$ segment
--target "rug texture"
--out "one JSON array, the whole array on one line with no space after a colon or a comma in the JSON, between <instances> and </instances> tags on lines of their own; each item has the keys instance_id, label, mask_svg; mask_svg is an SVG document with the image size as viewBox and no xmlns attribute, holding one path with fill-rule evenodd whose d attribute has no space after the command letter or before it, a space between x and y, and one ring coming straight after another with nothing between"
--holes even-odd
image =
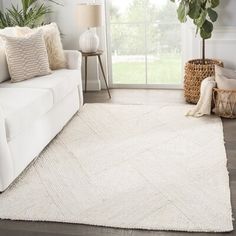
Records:
<instances>
[{"instance_id":1,"label":"rug texture","mask_svg":"<svg viewBox=\"0 0 236 236\"><path fill-rule=\"evenodd\" d=\"M198 232L224 232L233 230L230 198L229 179L226 164L227 164L221 119L214 117L207 117L199 119L183 116L192 106L177 104L164 104L156 106L127 105L91 104L84 106L83 110L71 120L67 126L42 153L39 157L7 191L0 195L0 218L4 219L77 223L122 228L183 231Z\"/></svg>"}]
</instances>

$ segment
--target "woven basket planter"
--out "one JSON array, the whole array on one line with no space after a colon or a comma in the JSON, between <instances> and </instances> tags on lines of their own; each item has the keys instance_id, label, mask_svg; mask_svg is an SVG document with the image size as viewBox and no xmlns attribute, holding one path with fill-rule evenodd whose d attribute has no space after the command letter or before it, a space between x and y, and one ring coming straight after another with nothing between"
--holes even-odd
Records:
<instances>
[{"instance_id":1,"label":"woven basket planter","mask_svg":"<svg viewBox=\"0 0 236 236\"><path fill-rule=\"evenodd\" d=\"M213 98L215 107L213 111L216 115L226 118L230 118L231 119L236 118L236 90L230 90L214 89L213 92Z\"/></svg>"},{"instance_id":2,"label":"woven basket planter","mask_svg":"<svg viewBox=\"0 0 236 236\"><path fill-rule=\"evenodd\" d=\"M201 83L205 78L216 75L215 74L215 65L217 65L223 67L223 63L221 61L208 59L205 60L205 64L202 64L202 60L201 59L197 59L195 60L190 60L190 61L186 63L185 68L184 89L184 94L185 98L188 103L196 104L198 101L200 97L200 91Z\"/></svg>"}]
</instances>

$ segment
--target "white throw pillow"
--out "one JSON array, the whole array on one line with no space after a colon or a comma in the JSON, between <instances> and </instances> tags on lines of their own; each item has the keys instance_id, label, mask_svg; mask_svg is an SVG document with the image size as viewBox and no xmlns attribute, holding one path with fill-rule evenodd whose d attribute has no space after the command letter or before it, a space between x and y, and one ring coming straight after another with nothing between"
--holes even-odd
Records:
<instances>
[{"instance_id":1,"label":"white throw pillow","mask_svg":"<svg viewBox=\"0 0 236 236\"><path fill-rule=\"evenodd\" d=\"M10 79L10 77L7 63L6 58L4 46L2 41L0 39L0 83ZM16 34L15 27L7 27L3 29L0 29L0 34L8 36L16 36Z\"/></svg>"},{"instance_id":2,"label":"white throw pillow","mask_svg":"<svg viewBox=\"0 0 236 236\"><path fill-rule=\"evenodd\" d=\"M10 79L10 78L7 62L5 52L5 48L0 46L0 83L5 81L9 79Z\"/></svg>"},{"instance_id":3,"label":"white throw pillow","mask_svg":"<svg viewBox=\"0 0 236 236\"><path fill-rule=\"evenodd\" d=\"M56 23L53 23L39 27L35 29L31 29L27 27L16 27L16 32L18 36L21 36L29 34L36 31L36 30L41 29L43 32L43 34L47 50L49 63L51 69L54 70L65 68L66 68L66 59L64 54L63 47L61 42L60 33Z\"/></svg>"},{"instance_id":4,"label":"white throw pillow","mask_svg":"<svg viewBox=\"0 0 236 236\"><path fill-rule=\"evenodd\" d=\"M227 90L236 90L236 72L233 70L224 68L217 66L215 66L215 79L217 83L217 87L220 89Z\"/></svg>"},{"instance_id":5,"label":"white throw pillow","mask_svg":"<svg viewBox=\"0 0 236 236\"><path fill-rule=\"evenodd\" d=\"M51 72L49 66L47 52L44 40L42 31L39 30L35 33L24 37L12 37L1 35L0 36L4 42L5 50L9 71L11 78L11 82L19 82L25 80L30 79L37 76L41 76L49 74Z\"/></svg>"},{"instance_id":6,"label":"white throw pillow","mask_svg":"<svg viewBox=\"0 0 236 236\"><path fill-rule=\"evenodd\" d=\"M3 35L15 37L17 36L16 33L16 27L7 27L3 29L0 29L0 34Z\"/></svg>"}]
</instances>

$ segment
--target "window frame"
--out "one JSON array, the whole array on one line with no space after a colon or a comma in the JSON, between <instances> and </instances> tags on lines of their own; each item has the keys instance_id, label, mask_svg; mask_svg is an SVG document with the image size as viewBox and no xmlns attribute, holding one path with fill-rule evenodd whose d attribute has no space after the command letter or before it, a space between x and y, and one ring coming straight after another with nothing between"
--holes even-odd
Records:
<instances>
[{"instance_id":1,"label":"window frame","mask_svg":"<svg viewBox=\"0 0 236 236\"><path fill-rule=\"evenodd\" d=\"M148 56L146 52L144 56L145 58L145 84L130 84L114 83L113 80L112 60L111 39L111 27L112 23L110 21L110 2L113 0L105 0L105 9L106 31L106 44L107 51L106 51L108 71L108 77L109 87L111 88L132 89L183 89L183 73L184 63L183 42L184 28L181 24L181 79L182 77L181 82L180 84L160 84L156 83L154 84L148 83ZM133 25L143 24L145 28L145 43L144 41L145 47L145 51L147 51L147 22L143 21L138 21L136 22L129 22L113 23L118 25L123 24L130 25L135 24Z\"/></svg>"}]
</instances>

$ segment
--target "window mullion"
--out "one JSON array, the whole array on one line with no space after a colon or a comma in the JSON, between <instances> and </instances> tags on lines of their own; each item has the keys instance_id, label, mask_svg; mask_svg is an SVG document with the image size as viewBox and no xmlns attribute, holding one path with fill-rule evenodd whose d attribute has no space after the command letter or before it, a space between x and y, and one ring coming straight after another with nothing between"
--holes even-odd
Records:
<instances>
[{"instance_id":1,"label":"window mullion","mask_svg":"<svg viewBox=\"0 0 236 236\"><path fill-rule=\"evenodd\" d=\"M147 21L148 23L147 16L147 4L144 5L146 5L145 8L145 22L144 20L145 24L144 22L145 32L145 40L144 38L145 42L145 82L147 86L148 83L148 69L147 67L148 61L147 62L148 58L147 51L148 53L147 43Z\"/></svg>"}]
</instances>

